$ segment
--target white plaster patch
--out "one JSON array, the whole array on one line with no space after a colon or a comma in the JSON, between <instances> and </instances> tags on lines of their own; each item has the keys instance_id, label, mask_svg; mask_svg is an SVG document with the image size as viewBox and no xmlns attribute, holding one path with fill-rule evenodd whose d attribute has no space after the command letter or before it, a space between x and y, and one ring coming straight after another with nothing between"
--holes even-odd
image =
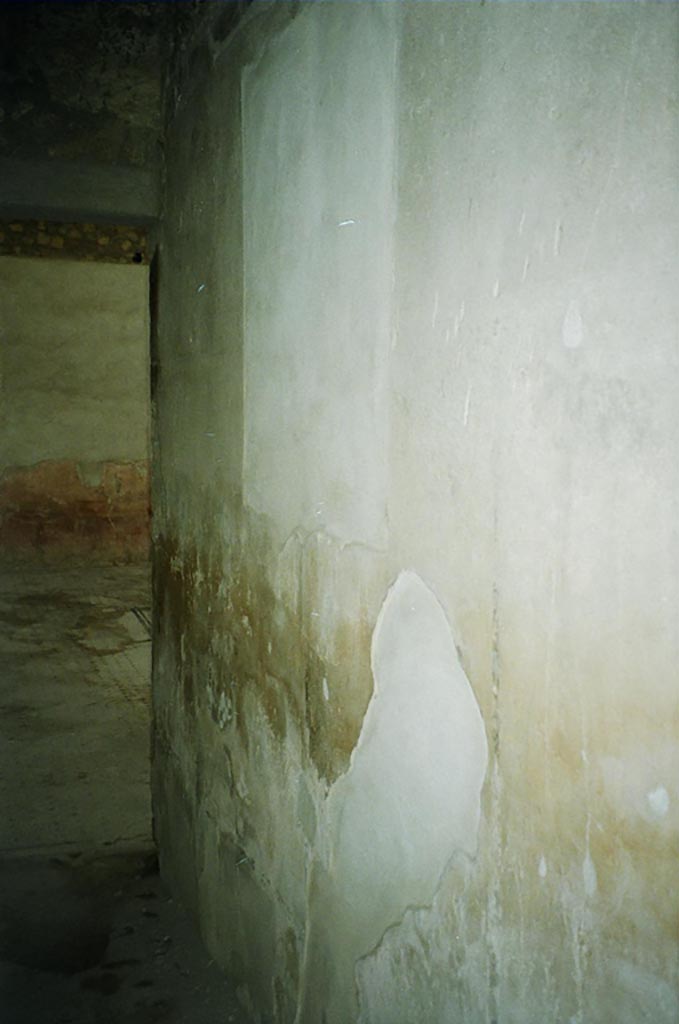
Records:
<instances>
[{"instance_id":1,"label":"white plaster patch","mask_svg":"<svg viewBox=\"0 0 679 1024\"><path fill-rule=\"evenodd\" d=\"M322 683L322 689L324 700L327 702L330 698L329 691L328 682L326 677L324 677Z\"/></svg>"},{"instance_id":2,"label":"white plaster patch","mask_svg":"<svg viewBox=\"0 0 679 1024\"><path fill-rule=\"evenodd\" d=\"M538 873L540 878L544 879L547 874L547 864L544 855L539 858Z\"/></svg>"},{"instance_id":3,"label":"white plaster patch","mask_svg":"<svg viewBox=\"0 0 679 1024\"><path fill-rule=\"evenodd\" d=\"M647 794L647 800L650 808L654 815L658 817L664 817L668 812L670 804L669 794L664 786L659 786Z\"/></svg>"},{"instance_id":4,"label":"white plaster patch","mask_svg":"<svg viewBox=\"0 0 679 1024\"><path fill-rule=\"evenodd\" d=\"M649 821L659 821L672 811L671 789L658 780L676 777L679 763L679 745L675 742L657 742L651 750L645 743L619 757L604 757L600 759L600 769L607 799L620 815L630 819L640 816Z\"/></svg>"},{"instance_id":5,"label":"white plaster patch","mask_svg":"<svg viewBox=\"0 0 679 1024\"><path fill-rule=\"evenodd\" d=\"M409 907L431 904L448 861L456 851L475 855L480 814L480 796L487 765L487 741L480 709L461 665L446 614L431 590L413 571L402 572L386 597L375 626L371 654L374 690L348 772L334 783L327 800L327 827L322 830L330 839L327 861L319 853L312 888L318 895L307 932L303 993L297 1022L317 1024L323 1006L331 1023L354 1019L354 965L377 945L389 927L398 924Z\"/></svg>"},{"instance_id":6,"label":"white plaster patch","mask_svg":"<svg viewBox=\"0 0 679 1024\"><path fill-rule=\"evenodd\" d=\"M336 783L330 798L339 825L335 862L354 882L348 889L362 903L375 901L376 890L388 889L373 910L378 920L393 902L403 907L430 899L440 874L455 849L474 854L480 811L480 794L486 768L487 752L485 731L476 700L461 666L446 615L432 592L414 572L403 572L387 595L376 625L371 649L375 689L348 773Z\"/></svg>"},{"instance_id":7,"label":"white plaster patch","mask_svg":"<svg viewBox=\"0 0 679 1024\"><path fill-rule=\"evenodd\" d=\"M570 349L579 348L583 343L584 334L582 317L578 301L574 299L569 302L562 325L562 340L565 347Z\"/></svg>"}]
</instances>

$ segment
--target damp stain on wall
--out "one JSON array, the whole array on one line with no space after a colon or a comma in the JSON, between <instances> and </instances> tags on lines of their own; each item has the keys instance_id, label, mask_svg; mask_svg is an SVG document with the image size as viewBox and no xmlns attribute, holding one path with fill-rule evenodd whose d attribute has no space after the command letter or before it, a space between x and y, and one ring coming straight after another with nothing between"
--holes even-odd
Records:
<instances>
[{"instance_id":1,"label":"damp stain on wall","mask_svg":"<svg viewBox=\"0 0 679 1024\"><path fill-rule=\"evenodd\" d=\"M149 558L150 524L148 467L147 461L128 463L103 462L85 465L66 460L47 460L34 466L9 468L0 476L0 555L6 559L29 558L50 561L78 558L123 562Z\"/></svg>"}]
</instances>

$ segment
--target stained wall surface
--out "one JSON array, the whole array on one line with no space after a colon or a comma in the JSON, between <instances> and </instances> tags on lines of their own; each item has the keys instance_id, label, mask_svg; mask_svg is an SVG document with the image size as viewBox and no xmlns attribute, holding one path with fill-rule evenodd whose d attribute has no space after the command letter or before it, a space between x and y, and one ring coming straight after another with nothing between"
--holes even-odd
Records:
<instances>
[{"instance_id":1,"label":"stained wall surface","mask_svg":"<svg viewBox=\"0 0 679 1024\"><path fill-rule=\"evenodd\" d=\"M54 559L76 556L106 560L122 560L148 556L149 530L148 452L149 420L148 267L4 256L0 257L2 402L0 440L0 542L3 556Z\"/></svg>"},{"instance_id":2,"label":"stained wall surface","mask_svg":"<svg viewBox=\"0 0 679 1024\"><path fill-rule=\"evenodd\" d=\"M160 162L160 90L165 27L171 15L168 5L142 1L113 3L25 2L9 0L0 9L0 111L0 210L11 216L110 221L130 219L148 224L157 214L157 180Z\"/></svg>"},{"instance_id":3,"label":"stained wall surface","mask_svg":"<svg viewBox=\"0 0 679 1024\"><path fill-rule=\"evenodd\" d=\"M241 997L259 1021L395 1024L410 1022L673 1023L679 1014L676 858L679 827L677 459L677 231L676 9L665 4L531 5L254 5L225 40L207 19L183 45L167 115L167 189L160 251L155 499L156 621L154 803L163 870L199 914L207 943L240 985Z\"/></svg>"}]
</instances>

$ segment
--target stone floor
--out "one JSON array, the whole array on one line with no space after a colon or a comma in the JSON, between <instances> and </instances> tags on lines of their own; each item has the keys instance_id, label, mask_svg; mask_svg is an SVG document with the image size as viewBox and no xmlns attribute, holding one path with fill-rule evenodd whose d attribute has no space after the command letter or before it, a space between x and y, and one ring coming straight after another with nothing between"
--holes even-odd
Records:
<instances>
[{"instance_id":1,"label":"stone floor","mask_svg":"<svg viewBox=\"0 0 679 1024\"><path fill-rule=\"evenodd\" d=\"M171 898L158 874L151 832L149 780L150 689L150 594L148 570L138 567L75 570L15 569L0 571L0 1017L1 1024L145 1024L215 1024L229 1021L248 1024L233 991L203 948L191 920Z\"/></svg>"}]
</instances>

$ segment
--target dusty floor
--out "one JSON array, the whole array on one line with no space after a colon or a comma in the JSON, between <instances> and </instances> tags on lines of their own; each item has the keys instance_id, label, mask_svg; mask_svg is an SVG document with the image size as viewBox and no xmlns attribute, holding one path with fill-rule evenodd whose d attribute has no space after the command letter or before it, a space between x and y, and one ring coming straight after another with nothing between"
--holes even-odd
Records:
<instances>
[{"instance_id":1,"label":"dusty floor","mask_svg":"<svg viewBox=\"0 0 679 1024\"><path fill-rule=\"evenodd\" d=\"M227 980L202 947L191 920L178 907L159 878L152 840L149 786L150 602L148 571L138 567L63 571L28 569L0 570L0 1023L7 1024L145 1024L149 1022L207 1024L248 1023Z\"/></svg>"}]
</instances>

